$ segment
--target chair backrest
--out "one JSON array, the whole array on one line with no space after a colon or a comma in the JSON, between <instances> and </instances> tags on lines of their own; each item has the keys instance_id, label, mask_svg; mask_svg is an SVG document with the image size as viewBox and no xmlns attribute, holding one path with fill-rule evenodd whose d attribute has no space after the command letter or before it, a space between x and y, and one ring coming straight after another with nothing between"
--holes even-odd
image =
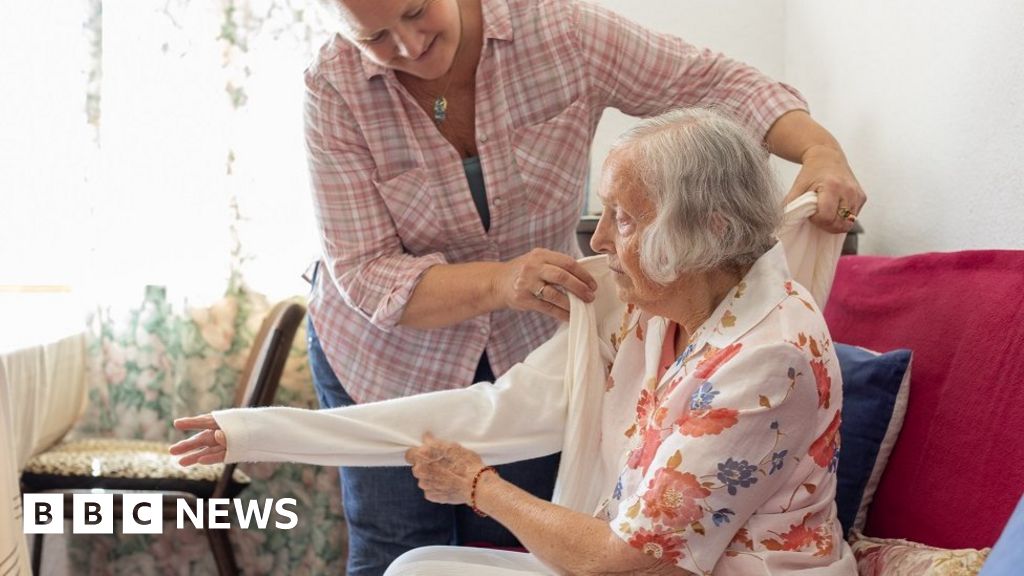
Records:
<instances>
[{"instance_id":1,"label":"chair backrest","mask_svg":"<svg viewBox=\"0 0 1024 576\"><path fill-rule=\"evenodd\" d=\"M264 319L254 340L236 391L234 405L241 408L266 406L271 403L275 395L295 335L305 313L305 307L293 301L282 301L273 306Z\"/></svg>"},{"instance_id":2,"label":"chair backrest","mask_svg":"<svg viewBox=\"0 0 1024 576\"><path fill-rule=\"evenodd\" d=\"M305 314L305 307L293 301L287 300L278 303L268 312L254 340L235 394L235 406L242 408L267 406L272 403L296 333ZM230 464L226 466L211 497L223 497L227 490L236 465Z\"/></svg>"}]
</instances>

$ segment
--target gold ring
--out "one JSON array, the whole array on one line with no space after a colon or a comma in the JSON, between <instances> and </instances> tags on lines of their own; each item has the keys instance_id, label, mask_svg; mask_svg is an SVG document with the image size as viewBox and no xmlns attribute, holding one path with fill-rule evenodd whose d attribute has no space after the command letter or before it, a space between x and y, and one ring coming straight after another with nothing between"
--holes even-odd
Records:
<instances>
[{"instance_id":1,"label":"gold ring","mask_svg":"<svg viewBox=\"0 0 1024 576\"><path fill-rule=\"evenodd\" d=\"M549 285L545 283L535 292L533 294L537 299L541 300L543 299L543 295L544 289Z\"/></svg>"},{"instance_id":2,"label":"gold ring","mask_svg":"<svg viewBox=\"0 0 1024 576\"><path fill-rule=\"evenodd\" d=\"M856 220L856 217L850 209L842 206L837 210L837 215L842 219L852 222Z\"/></svg>"}]
</instances>

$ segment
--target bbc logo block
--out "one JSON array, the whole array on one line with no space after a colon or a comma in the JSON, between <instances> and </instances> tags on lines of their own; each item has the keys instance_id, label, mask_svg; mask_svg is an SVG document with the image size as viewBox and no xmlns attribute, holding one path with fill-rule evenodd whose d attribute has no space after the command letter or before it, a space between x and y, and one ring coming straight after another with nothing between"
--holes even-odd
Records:
<instances>
[{"instance_id":1,"label":"bbc logo block","mask_svg":"<svg viewBox=\"0 0 1024 576\"><path fill-rule=\"evenodd\" d=\"M127 534L158 534L162 532L163 518L163 503L161 494L123 494L122 499L122 514L120 518L115 518L114 494L89 494L73 494L71 516L73 534L114 534L114 520L122 521L121 532ZM25 494L23 508L23 530L25 534L59 534L64 532L65 502L62 494Z\"/></svg>"},{"instance_id":2,"label":"bbc logo block","mask_svg":"<svg viewBox=\"0 0 1024 576\"><path fill-rule=\"evenodd\" d=\"M121 495L121 514L117 518L113 494L75 493L73 497L71 514L73 534L114 534L115 522L119 522L120 534L162 534L164 527L164 502L162 494L130 493ZM296 504L295 498L267 499L261 501L220 498L190 500L177 497L174 517L176 529L193 528L230 528L232 524L229 519L234 511L235 523L240 529L266 529L273 518L275 528L289 530L297 526L298 518L293 508ZM27 493L23 495L23 530L25 534L60 534L64 532L65 502L63 494Z\"/></svg>"},{"instance_id":3,"label":"bbc logo block","mask_svg":"<svg viewBox=\"0 0 1024 576\"><path fill-rule=\"evenodd\" d=\"M63 513L64 497L60 494L23 494L23 530L25 534L63 534L64 511Z\"/></svg>"}]
</instances>

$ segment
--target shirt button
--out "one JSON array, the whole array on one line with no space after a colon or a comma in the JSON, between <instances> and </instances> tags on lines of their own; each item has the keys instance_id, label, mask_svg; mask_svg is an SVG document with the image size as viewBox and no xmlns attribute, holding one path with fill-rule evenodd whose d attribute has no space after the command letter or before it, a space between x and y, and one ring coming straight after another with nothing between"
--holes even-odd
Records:
<instances>
[{"instance_id":1,"label":"shirt button","mask_svg":"<svg viewBox=\"0 0 1024 576\"><path fill-rule=\"evenodd\" d=\"M486 327L482 327L480 328L479 329L479 333L486 336L489 332L487 328Z\"/></svg>"},{"instance_id":2,"label":"shirt button","mask_svg":"<svg viewBox=\"0 0 1024 576\"><path fill-rule=\"evenodd\" d=\"M495 206L499 206L502 205L503 202L502 198L498 197L500 198L495 198L494 201Z\"/></svg>"},{"instance_id":3,"label":"shirt button","mask_svg":"<svg viewBox=\"0 0 1024 576\"><path fill-rule=\"evenodd\" d=\"M488 139L488 137L486 133L481 132L479 136L479 141L482 143L486 143Z\"/></svg>"}]
</instances>

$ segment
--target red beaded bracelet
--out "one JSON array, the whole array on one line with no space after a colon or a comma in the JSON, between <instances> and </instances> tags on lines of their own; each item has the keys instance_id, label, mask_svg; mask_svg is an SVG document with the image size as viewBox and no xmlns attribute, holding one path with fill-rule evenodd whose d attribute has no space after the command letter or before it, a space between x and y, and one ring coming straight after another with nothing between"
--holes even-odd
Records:
<instances>
[{"instance_id":1,"label":"red beaded bracelet","mask_svg":"<svg viewBox=\"0 0 1024 576\"><path fill-rule=\"evenodd\" d=\"M477 471L472 481L470 500L471 509L479 516L483 518L487 518L487 514L483 513L476 505L476 493L479 480L483 473L489 471L497 473L496 469L492 466L486 466Z\"/></svg>"}]
</instances>

